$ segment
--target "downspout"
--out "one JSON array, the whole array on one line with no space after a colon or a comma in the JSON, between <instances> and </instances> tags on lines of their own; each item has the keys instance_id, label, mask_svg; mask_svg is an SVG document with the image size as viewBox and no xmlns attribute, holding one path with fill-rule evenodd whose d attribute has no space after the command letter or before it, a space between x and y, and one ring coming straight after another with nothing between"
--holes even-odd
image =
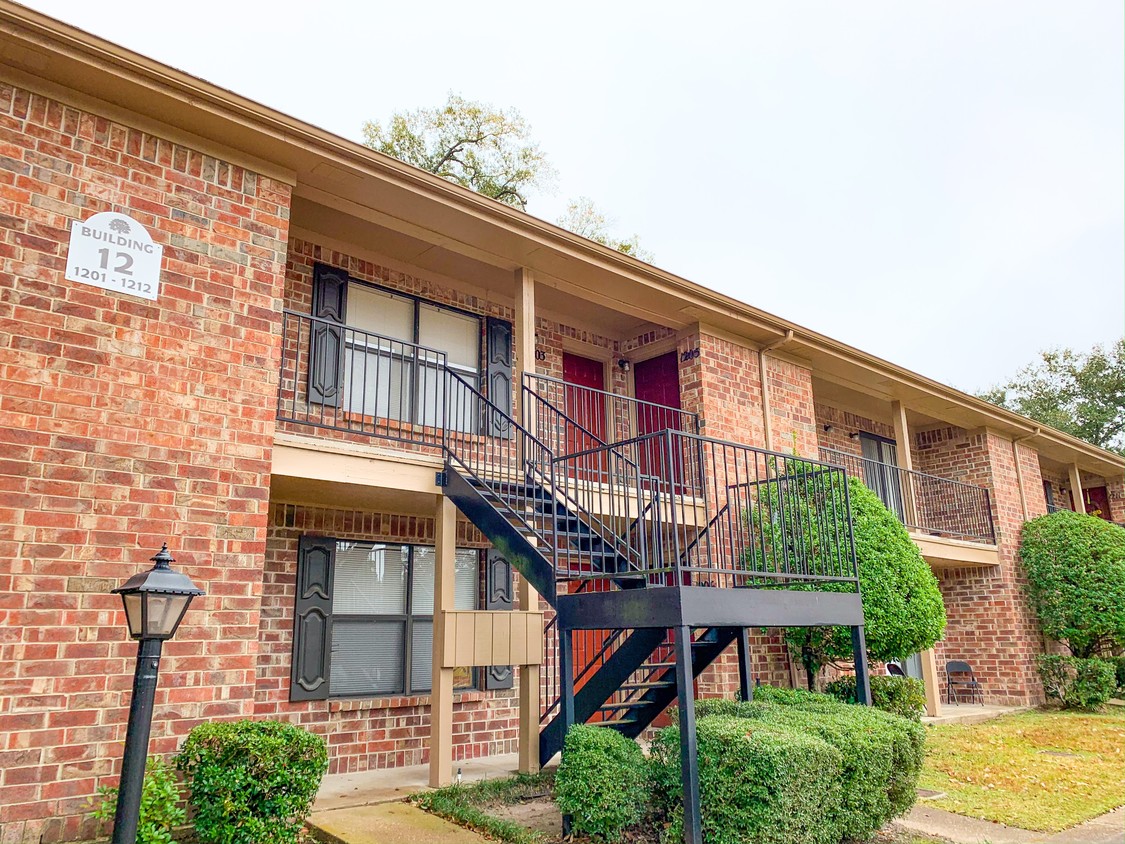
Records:
<instances>
[{"instance_id":1,"label":"downspout","mask_svg":"<svg viewBox=\"0 0 1125 844\"><path fill-rule=\"evenodd\" d=\"M790 342L795 338L793 329L788 329L783 336L759 348L758 358L763 425L764 445L767 450L772 449L772 433L771 410L767 374L765 362L765 354Z\"/></svg>"},{"instance_id":2,"label":"downspout","mask_svg":"<svg viewBox=\"0 0 1125 844\"><path fill-rule=\"evenodd\" d=\"M1016 478L1020 496L1022 513L1024 521L1027 521L1029 517L1026 494L1018 450L1018 444L1038 436L1041 434L1041 428L1036 427L1033 433L1028 434L1013 438L1012 443Z\"/></svg>"}]
</instances>

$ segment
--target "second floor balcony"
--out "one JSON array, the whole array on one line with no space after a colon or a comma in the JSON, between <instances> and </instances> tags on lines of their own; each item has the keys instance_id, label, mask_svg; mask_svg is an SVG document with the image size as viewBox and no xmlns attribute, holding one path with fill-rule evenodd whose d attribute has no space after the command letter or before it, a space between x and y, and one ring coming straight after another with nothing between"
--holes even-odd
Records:
<instances>
[{"instance_id":1,"label":"second floor balcony","mask_svg":"<svg viewBox=\"0 0 1125 844\"><path fill-rule=\"evenodd\" d=\"M821 460L843 466L849 476L857 478L878 495L883 502L911 532L917 535L995 546L996 541L989 490L983 487L904 468L835 449L821 447Z\"/></svg>"}]
</instances>

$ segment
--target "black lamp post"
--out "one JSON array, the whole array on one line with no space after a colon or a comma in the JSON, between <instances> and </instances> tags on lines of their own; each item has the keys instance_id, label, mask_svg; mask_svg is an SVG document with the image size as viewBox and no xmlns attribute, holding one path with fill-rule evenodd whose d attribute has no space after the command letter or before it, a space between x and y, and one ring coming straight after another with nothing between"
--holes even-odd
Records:
<instances>
[{"instance_id":1,"label":"black lamp post","mask_svg":"<svg viewBox=\"0 0 1125 844\"><path fill-rule=\"evenodd\" d=\"M162 642L173 637L193 597L205 594L184 574L171 569L169 564L175 562L165 543L152 560L155 564L152 569L135 575L113 592L122 596L130 634L139 644L112 839L113 844L136 844L139 815Z\"/></svg>"}]
</instances>

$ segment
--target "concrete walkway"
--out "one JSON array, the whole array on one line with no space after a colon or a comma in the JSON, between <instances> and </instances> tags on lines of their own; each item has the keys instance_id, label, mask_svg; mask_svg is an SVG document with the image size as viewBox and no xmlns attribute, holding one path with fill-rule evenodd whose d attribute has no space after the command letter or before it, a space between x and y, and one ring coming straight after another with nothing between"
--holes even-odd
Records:
<instances>
[{"instance_id":1,"label":"concrete walkway","mask_svg":"<svg viewBox=\"0 0 1125 844\"><path fill-rule=\"evenodd\" d=\"M356 806L372 805L397 801L428 788L429 765L416 765L397 768L327 776L323 779L313 808L314 813ZM493 756L454 763L453 776L460 770L463 782L510 776L516 773L518 766L518 755L513 753Z\"/></svg>"},{"instance_id":2,"label":"concrete walkway","mask_svg":"<svg viewBox=\"0 0 1125 844\"><path fill-rule=\"evenodd\" d=\"M1125 806L1070 829L1057 833L1036 832L960 815L926 805L916 805L906 817L893 822L895 826L915 833L943 838L958 844L1125 844Z\"/></svg>"},{"instance_id":3,"label":"concrete walkway","mask_svg":"<svg viewBox=\"0 0 1125 844\"><path fill-rule=\"evenodd\" d=\"M309 819L310 832L315 839L326 844L482 844L488 840L481 835L423 811L415 805L402 802L392 802L377 805L359 806L315 813Z\"/></svg>"},{"instance_id":4,"label":"concrete walkway","mask_svg":"<svg viewBox=\"0 0 1125 844\"><path fill-rule=\"evenodd\" d=\"M924 725L967 724L979 723L1003 716L1029 710L1030 706L1010 706L970 704L942 704L941 710L942 714L937 717L922 717L921 721Z\"/></svg>"}]
</instances>

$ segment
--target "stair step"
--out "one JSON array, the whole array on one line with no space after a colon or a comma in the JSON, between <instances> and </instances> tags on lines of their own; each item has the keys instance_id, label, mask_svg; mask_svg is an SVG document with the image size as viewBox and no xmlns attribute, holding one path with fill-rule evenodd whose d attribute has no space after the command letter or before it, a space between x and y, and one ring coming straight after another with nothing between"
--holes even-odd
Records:
<instances>
[{"instance_id":1,"label":"stair step","mask_svg":"<svg viewBox=\"0 0 1125 844\"><path fill-rule=\"evenodd\" d=\"M620 718L618 719L609 719L600 721L590 722L590 726L607 727L623 726L629 724L636 723L636 718Z\"/></svg>"},{"instance_id":2,"label":"stair step","mask_svg":"<svg viewBox=\"0 0 1125 844\"><path fill-rule=\"evenodd\" d=\"M653 681L651 682L644 682L628 683L622 684L619 688L622 690L636 690L661 688L665 688L675 685L675 681Z\"/></svg>"},{"instance_id":3,"label":"stair step","mask_svg":"<svg viewBox=\"0 0 1125 844\"><path fill-rule=\"evenodd\" d=\"M637 699L615 704L604 704L597 710L600 712L613 712L619 710L625 710L641 708L648 705L649 701L642 699Z\"/></svg>"}]
</instances>

